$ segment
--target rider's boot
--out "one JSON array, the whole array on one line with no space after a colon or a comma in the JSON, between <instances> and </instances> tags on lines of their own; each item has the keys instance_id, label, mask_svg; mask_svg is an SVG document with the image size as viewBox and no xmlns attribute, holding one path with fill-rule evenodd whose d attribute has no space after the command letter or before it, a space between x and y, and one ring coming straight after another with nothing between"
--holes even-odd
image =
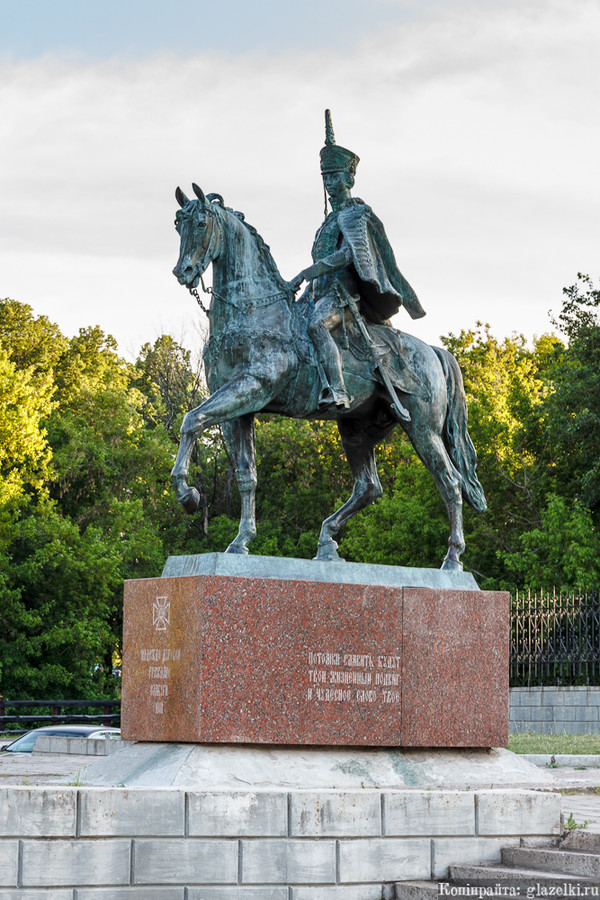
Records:
<instances>
[{"instance_id":1,"label":"rider's boot","mask_svg":"<svg viewBox=\"0 0 600 900\"><path fill-rule=\"evenodd\" d=\"M344 382L340 355L337 347L332 337L327 333L327 339L320 342L319 351L319 358L328 383L328 388L322 392L319 402L319 408L335 407L342 410L349 409L353 398L349 395Z\"/></svg>"}]
</instances>

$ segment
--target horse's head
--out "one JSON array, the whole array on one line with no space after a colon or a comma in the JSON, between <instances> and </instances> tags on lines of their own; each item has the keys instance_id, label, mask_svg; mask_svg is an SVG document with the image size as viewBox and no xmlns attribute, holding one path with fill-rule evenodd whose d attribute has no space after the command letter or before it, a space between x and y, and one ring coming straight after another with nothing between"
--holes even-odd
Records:
<instances>
[{"instance_id":1,"label":"horse's head","mask_svg":"<svg viewBox=\"0 0 600 900\"><path fill-rule=\"evenodd\" d=\"M195 288L208 266L218 254L219 246L218 224L215 217L213 198L223 203L219 195L209 194L208 199L197 185L193 183L193 189L197 199L190 201L178 186L176 193L176 198L181 208L176 214L175 227L181 238L179 259L173 271L179 282L191 289Z\"/></svg>"}]
</instances>

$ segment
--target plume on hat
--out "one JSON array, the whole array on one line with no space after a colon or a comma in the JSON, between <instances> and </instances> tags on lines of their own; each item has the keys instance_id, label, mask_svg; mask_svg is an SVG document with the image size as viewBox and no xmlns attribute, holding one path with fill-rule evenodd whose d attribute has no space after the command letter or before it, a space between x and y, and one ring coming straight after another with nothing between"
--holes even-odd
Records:
<instances>
[{"instance_id":1,"label":"plume on hat","mask_svg":"<svg viewBox=\"0 0 600 900\"><path fill-rule=\"evenodd\" d=\"M349 171L354 172L359 161L359 157L351 151L336 144L335 139L330 110L325 110L325 144L320 153L320 165L322 174L345 171Z\"/></svg>"}]
</instances>

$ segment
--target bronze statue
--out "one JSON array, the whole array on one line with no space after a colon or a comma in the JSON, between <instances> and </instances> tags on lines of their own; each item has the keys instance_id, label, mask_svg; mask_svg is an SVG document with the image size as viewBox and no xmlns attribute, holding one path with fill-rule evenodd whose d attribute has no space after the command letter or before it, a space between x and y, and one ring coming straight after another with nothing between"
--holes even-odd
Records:
<instances>
[{"instance_id":1,"label":"bronze statue","mask_svg":"<svg viewBox=\"0 0 600 900\"><path fill-rule=\"evenodd\" d=\"M480 511L486 508L484 494L476 473L476 454L467 429L467 408L459 367L451 354L392 328L386 320L403 304L414 318L424 313L413 291L398 270L382 226L367 205L350 197L357 157L335 144L329 119L326 144L320 157L325 183L334 211L317 234L313 251L315 263L289 283L282 278L266 244L242 214L226 206L222 197L193 186L197 199L189 200L178 187L176 227L180 235L180 255L173 274L196 296L203 272L213 263L212 297L208 312L210 336L203 352L210 398L185 416L181 430L181 442L171 477L177 497L189 514L199 506L199 493L186 483L194 440L205 429L220 423L234 462L242 503L239 533L226 552L245 553L256 532L255 513L256 474L254 416L261 411L298 418L335 419L354 480L354 490L348 501L322 524L316 559L338 560L336 535L352 516L382 495L373 449L400 422L428 471L432 474L447 507L450 526L449 548L441 568L461 570L460 556L464 549L462 498ZM293 296L305 278L312 283L296 303Z\"/></svg>"},{"instance_id":2,"label":"bronze statue","mask_svg":"<svg viewBox=\"0 0 600 900\"><path fill-rule=\"evenodd\" d=\"M388 320L403 304L413 319L423 317L425 313L414 291L399 271L382 224L370 208L360 199L350 197L359 156L336 144L329 110L325 110L325 144L320 155L321 171L325 189L333 211L327 215L327 200L325 207L325 219L316 235L312 250L313 265L301 272L291 283L295 290L305 280L310 282L307 290L314 300L315 308L308 321L309 334L316 348L323 375L323 394L320 400L322 406L333 405L349 410L351 401L344 383L340 352L331 332L343 325L347 307L356 316L356 309L372 323L389 324Z\"/></svg>"}]
</instances>

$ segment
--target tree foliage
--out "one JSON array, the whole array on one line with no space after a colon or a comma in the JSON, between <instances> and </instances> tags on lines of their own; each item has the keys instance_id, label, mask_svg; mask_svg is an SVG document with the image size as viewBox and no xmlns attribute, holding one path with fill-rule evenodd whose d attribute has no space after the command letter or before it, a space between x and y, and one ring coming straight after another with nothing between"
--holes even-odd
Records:
<instances>
[{"instance_id":1,"label":"tree foliage","mask_svg":"<svg viewBox=\"0 0 600 900\"><path fill-rule=\"evenodd\" d=\"M564 289L563 309L555 322L568 338L568 346L555 365L553 375L553 392L546 405L549 435L558 461L569 461L564 465L557 464L557 486L561 493L580 502L591 510L596 525L600 516L600 458L599 447L600 425L600 290L594 288L589 276L580 274L576 284Z\"/></svg>"},{"instance_id":2,"label":"tree foliage","mask_svg":"<svg viewBox=\"0 0 600 900\"><path fill-rule=\"evenodd\" d=\"M27 491L42 489L49 472L49 464L51 453L43 423L51 413L53 406L52 398L53 388L50 376L36 375L32 366L20 370L0 343L0 505L20 499Z\"/></svg>"}]
</instances>

